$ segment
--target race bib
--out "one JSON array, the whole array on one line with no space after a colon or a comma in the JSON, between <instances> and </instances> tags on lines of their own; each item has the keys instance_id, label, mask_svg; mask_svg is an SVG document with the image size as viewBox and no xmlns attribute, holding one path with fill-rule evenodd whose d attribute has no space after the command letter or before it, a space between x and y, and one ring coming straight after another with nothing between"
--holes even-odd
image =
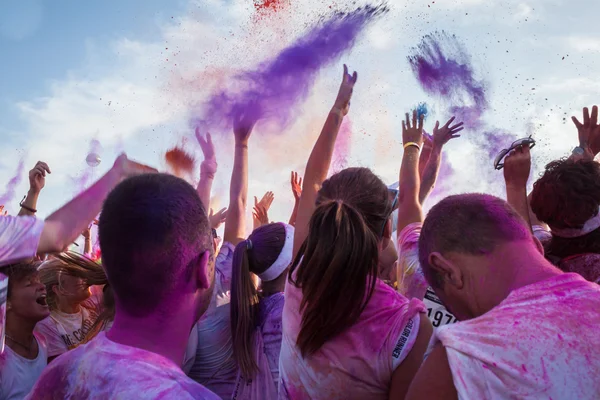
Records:
<instances>
[{"instance_id":1,"label":"race bib","mask_svg":"<svg viewBox=\"0 0 600 400\"><path fill-rule=\"evenodd\" d=\"M441 326L450 324L454 323L458 321L445 307L438 297L435 294L431 288L428 288L423 301L427 309L427 313L428 317L432 324L434 328Z\"/></svg>"}]
</instances>

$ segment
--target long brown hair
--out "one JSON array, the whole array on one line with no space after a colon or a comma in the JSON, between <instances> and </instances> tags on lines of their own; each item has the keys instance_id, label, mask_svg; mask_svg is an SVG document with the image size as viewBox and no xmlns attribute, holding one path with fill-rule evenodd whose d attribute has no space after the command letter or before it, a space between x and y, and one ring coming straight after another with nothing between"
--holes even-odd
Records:
<instances>
[{"instance_id":1,"label":"long brown hair","mask_svg":"<svg viewBox=\"0 0 600 400\"><path fill-rule=\"evenodd\" d=\"M374 290L378 273L379 243L385 225L391 213L392 206L386 185L367 168L348 168L334 175L324 182L317 196L316 207L309 224L309 232L292 265L289 275L290 282L302 290L302 301L300 306L302 321L297 343L303 357L309 356L317 351L327 342L354 324L368 303Z\"/></svg>"},{"instance_id":2,"label":"long brown hair","mask_svg":"<svg viewBox=\"0 0 600 400\"><path fill-rule=\"evenodd\" d=\"M240 242L235 249L233 257L230 309L231 328L234 356L243 376L247 379L253 378L258 369L254 354L253 338L258 316L259 291L255 283L254 274L259 274L263 272L276 261L283 248L286 238L286 229L282 223L274 223L259 227L249 236L248 240Z\"/></svg>"}]
</instances>

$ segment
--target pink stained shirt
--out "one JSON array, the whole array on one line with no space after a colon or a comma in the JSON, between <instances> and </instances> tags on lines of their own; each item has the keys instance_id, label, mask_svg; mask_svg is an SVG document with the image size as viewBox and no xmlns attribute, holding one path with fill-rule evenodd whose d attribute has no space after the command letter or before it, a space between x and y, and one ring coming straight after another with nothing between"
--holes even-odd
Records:
<instances>
[{"instance_id":1,"label":"pink stained shirt","mask_svg":"<svg viewBox=\"0 0 600 400\"><path fill-rule=\"evenodd\" d=\"M25 216L21 217L3 216L0 219L0 267L23 260L32 258L36 255L41 235L44 225L44 221L31 217Z\"/></svg>"},{"instance_id":2,"label":"pink stained shirt","mask_svg":"<svg viewBox=\"0 0 600 400\"><path fill-rule=\"evenodd\" d=\"M439 328L435 334L446 350L455 386L460 399L567 399L590 400L600 398L600 359L597 355L600 344L600 286L586 281L578 274L564 274L514 290L502 303L478 318Z\"/></svg>"},{"instance_id":3,"label":"pink stained shirt","mask_svg":"<svg viewBox=\"0 0 600 400\"><path fill-rule=\"evenodd\" d=\"M357 323L333 339L324 344L316 353L304 359L296 345L302 317L299 309L303 292L288 281L285 290L285 301L282 318L283 332L279 371L280 377L279 398L296 400L305 399L387 399L393 372L411 350L417 337L419 324L419 313L425 310L423 303L416 299L410 301L378 279L372 296Z\"/></svg>"},{"instance_id":4,"label":"pink stained shirt","mask_svg":"<svg viewBox=\"0 0 600 400\"><path fill-rule=\"evenodd\" d=\"M116 343L108 339L103 331L94 340L63 355L52 362L45 370L27 399L75 399L79 400L94 399L100 400L141 399L192 399L219 400L218 396L186 376L178 365L159 355L145 350Z\"/></svg>"}]
</instances>

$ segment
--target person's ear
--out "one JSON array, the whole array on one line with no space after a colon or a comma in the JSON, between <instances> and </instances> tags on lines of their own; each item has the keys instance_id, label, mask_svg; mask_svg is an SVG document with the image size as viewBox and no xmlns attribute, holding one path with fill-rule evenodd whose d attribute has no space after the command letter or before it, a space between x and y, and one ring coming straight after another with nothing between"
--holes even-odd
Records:
<instances>
[{"instance_id":1,"label":"person's ear","mask_svg":"<svg viewBox=\"0 0 600 400\"><path fill-rule=\"evenodd\" d=\"M60 289L59 291L58 285L53 285L51 288L52 292L56 295L59 295L60 293Z\"/></svg>"},{"instance_id":2,"label":"person's ear","mask_svg":"<svg viewBox=\"0 0 600 400\"><path fill-rule=\"evenodd\" d=\"M462 272L454 263L439 253L435 252L429 255L429 265L442 279L442 284L446 284L454 286L457 289L462 289L464 285L464 280Z\"/></svg>"},{"instance_id":3,"label":"person's ear","mask_svg":"<svg viewBox=\"0 0 600 400\"><path fill-rule=\"evenodd\" d=\"M196 268L196 273L197 285L199 289L207 290L211 286L211 282L214 275L211 271L210 259L210 255L211 255L209 251L206 251L199 257Z\"/></svg>"}]
</instances>

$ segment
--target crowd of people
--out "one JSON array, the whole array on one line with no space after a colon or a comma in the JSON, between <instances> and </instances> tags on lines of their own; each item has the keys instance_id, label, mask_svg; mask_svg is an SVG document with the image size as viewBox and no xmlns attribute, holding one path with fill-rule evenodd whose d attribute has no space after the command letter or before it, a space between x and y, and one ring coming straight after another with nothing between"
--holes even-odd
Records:
<instances>
[{"instance_id":1,"label":"crowd of people","mask_svg":"<svg viewBox=\"0 0 600 400\"><path fill-rule=\"evenodd\" d=\"M30 172L30 189L17 216L0 216L0 301L5 297L4 348L0 356L0 399L391 399L600 399L600 360L595 354L600 345L600 165L593 159L600 151L598 108L584 109L582 122L574 118L580 143L570 157L551 162L527 194L532 157L528 142L517 142L507 150L503 165L506 200L486 194L471 193L449 196L433 206L424 217L422 207L437 180L445 143L459 137L462 122L436 123L430 136L423 132L424 119L415 111L403 120L398 190L391 189L368 168L348 168L329 176L334 147L358 78L344 67L343 81L329 115L308 159L303 177L293 171L290 182L295 205L287 222L271 222L268 213L275 197L270 192L254 202L252 230L246 228L250 140L255 120L241 112L233 120L235 142L228 208L215 213L210 209L211 189L219 165L210 135L195 131L204 155L197 189L176 176L161 173L121 155L102 178L45 220L35 219L37 202L51 168L41 161ZM100 252L92 250L90 224L97 223ZM83 254L65 250L84 232ZM223 238L216 231L224 223Z\"/></svg>"}]
</instances>

